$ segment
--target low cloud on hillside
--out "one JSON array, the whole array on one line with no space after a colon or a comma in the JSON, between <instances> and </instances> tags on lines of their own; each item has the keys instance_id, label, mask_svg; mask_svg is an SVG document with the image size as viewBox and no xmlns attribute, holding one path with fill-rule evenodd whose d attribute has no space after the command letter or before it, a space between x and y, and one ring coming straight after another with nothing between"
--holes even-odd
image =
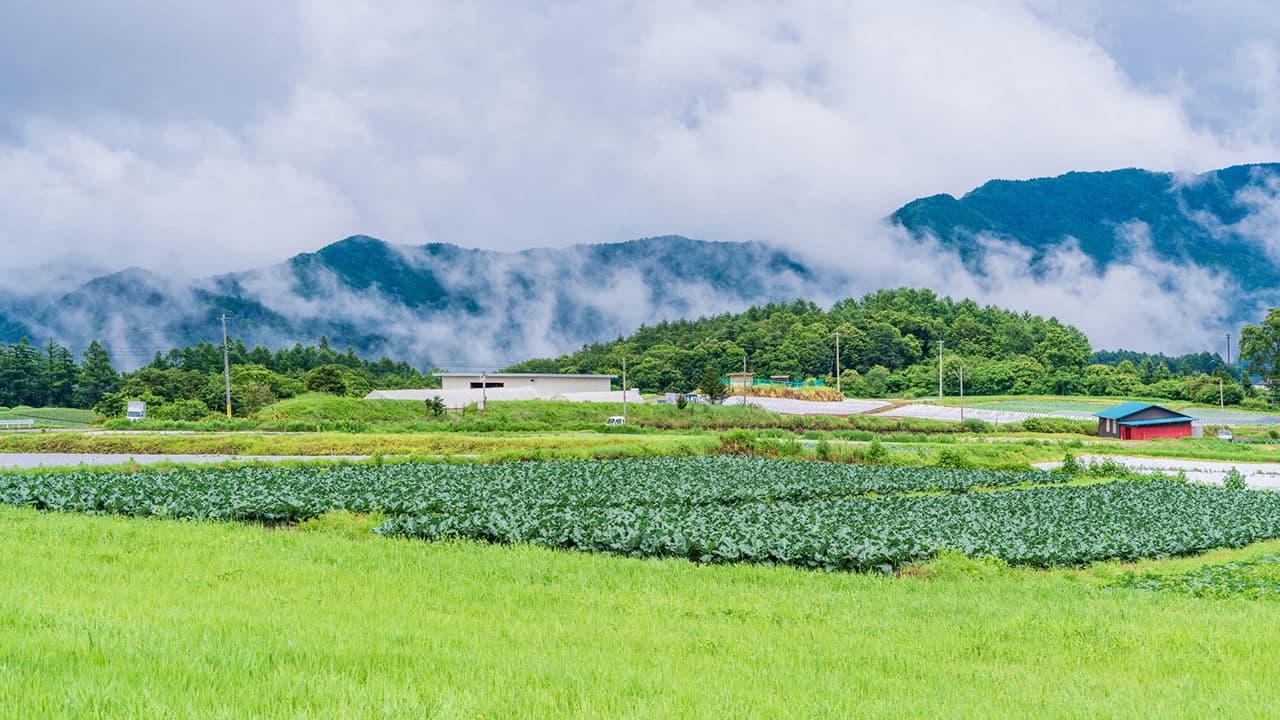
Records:
<instances>
[{"instance_id":1,"label":"low cloud on hillside","mask_svg":"<svg viewBox=\"0 0 1280 720\"><path fill-rule=\"evenodd\" d=\"M30 267L142 267L183 278L267 265L357 232L408 245L439 241L502 250L624 240L667 232L714 240L758 240L837 266L852 275L851 292L908 283L1061 317L1083 327L1096 343L1176 351L1197 349L1218 333L1218 310L1205 294L1216 280L1190 267L1180 274L1143 262L1093 273L1064 247L1058 272L1034 281L1008 255L982 276L970 277L952 258L909 247L880 221L903 202L938 192L960 193L990 178L1054 175L1069 170L1126 167L1195 171L1276 157L1277 59L1274 13L1191 2L1172 7L1030 1L883 3L480 3L197 2L176 10L150 0L127 0L98 8L56 0L10 8L0 29L0 76L6 79L6 101L0 109L0 287L28 292L69 282ZM1190 313L1185 321L1108 312L1136 287ZM660 307L640 308L635 287L594 299L629 320L659 316ZM1176 57L1139 30L1161 27L1178 39ZM559 342L531 316L528 332Z\"/></svg>"}]
</instances>

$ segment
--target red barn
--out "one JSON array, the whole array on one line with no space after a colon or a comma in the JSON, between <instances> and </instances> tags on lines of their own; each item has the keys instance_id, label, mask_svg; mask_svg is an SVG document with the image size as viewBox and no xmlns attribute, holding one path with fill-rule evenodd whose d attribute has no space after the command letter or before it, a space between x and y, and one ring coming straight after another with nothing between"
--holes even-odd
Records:
<instances>
[{"instance_id":1,"label":"red barn","mask_svg":"<svg viewBox=\"0 0 1280 720\"><path fill-rule=\"evenodd\" d=\"M1157 405L1139 402L1128 402L1095 414L1099 419L1098 436L1103 437L1112 437L1127 440L1138 440L1188 437L1192 435L1192 417Z\"/></svg>"}]
</instances>

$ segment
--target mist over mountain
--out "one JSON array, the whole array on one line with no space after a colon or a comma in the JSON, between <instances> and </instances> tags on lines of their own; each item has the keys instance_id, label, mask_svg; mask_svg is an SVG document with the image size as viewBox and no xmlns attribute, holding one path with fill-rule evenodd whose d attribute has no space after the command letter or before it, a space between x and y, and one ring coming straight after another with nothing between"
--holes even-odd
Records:
<instances>
[{"instance_id":1,"label":"mist over mountain","mask_svg":"<svg viewBox=\"0 0 1280 720\"><path fill-rule=\"evenodd\" d=\"M438 243L410 247L356 235L279 264L187 282L135 268L102 275L61 296L0 295L0 341L55 339L78 350L94 338L105 342L121 365L137 366L173 346L221 340L220 314L229 314L231 335L250 345L286 346L327 337L331 345L369 355L386 354L421 365L456 369L506 366L530 357L553 356L627 333L646 323L742 310L754 304L803 298L823 304L902 282L859 269L856 237L840 256L785 251L756 243L710 242L672 235L617 243L499 252ZM1208 349L1197 343L1258 319L1264 307L1280 303L1280 165L1245 165L1190 176L1133 169L1071 173L1053 178L990 182L958 198L942 194L916 200L893 212L882 232L896 234L904 258L924 267L921 283L941 293L1059 317L1082 328L1098 348L1131 341L1134 349L1175 352Z\"/></svg>"},{"instance_id":2,"label":"mist over mountain","mask_svg":"<svg viewBox=\"0 0 1280 720\"><path fill-rule=\"evenodd\" d=\"M354 236L272 266L183 283L135 267L94 279L56 301L9 320L0 314L0 336L11 342L25 335L39 341L47 335L78 348L95 338L102 340L122 365L136 366L175 345L221 340L220 314L229 314L231 335L250 345L286 346L326 337L334 347L352 347L363 355L385 354L425 365L457 368L503 366L531 356L556 353L633 330L642 323L748 307L754 303L808 297L829 300L834 281L783 253L754 243L705 242L672 235L618 243L504 253L440 244L401 246L364 236Z\"/></svg>"},{"instance_id":3,"label":"mist over mountain","mask_svg":"<svg viewBox=\"0 0 1280 720\"><path fill-rule=\"evenodd\" d=\"M1031 271L1041 275L1053 249L1072 242L1101 269L1148 250L1165 261L1193 264L1228 277L1244 292L1273 292L1280 283L1280 164L1242 165L1191 176L1131 169L1102 172L1075 172L1056 177L1020 181L992 180L958 199L946 194L917 199L895 212L891 219L917 235L933 235L946 248L957 250L969 268L978 271L991 247L982 241L984 237L1013 241L1031 251Z\"/></svg>"}]
</instances>

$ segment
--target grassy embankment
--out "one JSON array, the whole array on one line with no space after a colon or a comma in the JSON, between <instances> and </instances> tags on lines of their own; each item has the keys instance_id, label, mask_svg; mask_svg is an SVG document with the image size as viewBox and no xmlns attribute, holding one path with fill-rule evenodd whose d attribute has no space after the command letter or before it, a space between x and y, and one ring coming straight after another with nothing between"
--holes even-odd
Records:
<instances>
[{"instance_id":1,"label":"grassy embankment","mask_svg":"<svg viewBox=\"0 0 1280 720\"><path fill-rule=\"evenodd\" d=\"M234 434L208 433L176 435L137 433L110 435L59 433L0 435L0 452L50 453L286 455L326 456L370 455L388 462L407 459L491 462L531 459L613 458L662 455L688 456L722 452L905 466L934 465L957 467L1020 469L1040 461L1061 460L1065 454L1132 455L1239 462L1275 462L1280 459L1280 445L1224 443L1214 439L1136 442L1029 437L1018 439L900 433L878 436L868 432L854 440L839 439L839 433L806 433L804 439L780 430L690 434L618 435L595 433L491 434L435 433L431 434L375 433Z\"/></svg>"},{"instance_id":2,"label":"grassy embankment","mask_svg":"<svg viewBox=\"0 0 1280 720\"><path fill-rule=\"evenodd\" d=\"M428 415L422 402L398 400L366 400L318 394L308 394L269 405L250 418L220 419L215 416L201 422L170 422L149 420L138 424L116 419L106 423L111 429L226 430L380 432L501 432L600 431L607 416L622 414L622 403L578 403L542 400L490 402L487 411L451 412L438 419ZM844 417L781 415L757 407L692 405L682 409L672 405L629 403L627 410L628 426L616 430L622 433L741 429L782 429L791 431L856 429L880 432L928 432L943 433L963 431L956 424L939 421L861 416Z\"/></svg>"},{"instance_id":3,"label":"grassy embankment","mask_svg":"<svg viewBox=\"0 0 1280 720\"><path fill-rule=\"evenodd\" d=\"M288 533L241 525L75 516L2 508L0 517L0 657L0 707L12 717L503 717L1263 717L1276 700L1270 669L1280 662L1280 626L1268 601L1198 599L1181 594L1109 587L1127 568L1108 564L1085 570L1030 571L948 556L892 577L747 566L700 566L677 560L639 560L461 542L433 543L375 538L359 516L327 517ZM1132 566L1164 574L1277 553L1280 540L1239 550Z\"/></svg>"},{"instance_id":4,"label":"grassy embankment","mask_svg":"<svg viewBox=\"0 0 1280 720\"><path fill-rule=\"evenodd\" d=\"M489 461L535 458L620 457L640 455L686 455L722 451L722 434L742 429L752 433L749 450L771 455L807 456L842 461L913 465L947 463L980 467L1025 467L1028 463L1061 459L1064 453L1125 454L1245 462L1271 462L1280 457L1280 444L1226 444L1214 439L1125 443L1093 437L1093 422L1038 418L1020 424L996 426L917 419L895 419L870 416L812 417L779 415L756 408L733 407L630 405L628 427L605 429L599 420L622 410L620 406L542 401L492 402L488 413L453 414L441 420L427 419L421 403L410 401L371 401L322 395L308 395L273 404L251 419L194 423L138 423L122 434L0 433L0 452L121 453L125 454L194 453L276 455L369 455L470 458ZM870 440L879 439L888 452L877 456L868 453ZM183 434L149 433L145 430L182 430Z\"/></svg>"}]
</instances>

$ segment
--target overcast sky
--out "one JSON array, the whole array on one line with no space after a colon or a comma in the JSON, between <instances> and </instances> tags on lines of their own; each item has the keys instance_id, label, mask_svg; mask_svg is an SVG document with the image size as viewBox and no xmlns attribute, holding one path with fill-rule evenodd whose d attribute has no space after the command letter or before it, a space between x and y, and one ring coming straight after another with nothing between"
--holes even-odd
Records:
<instances>
[{"instance_id":1,"label":"overcast sky","mask_svg":"<svg viewBox=\"0 0 1280 720\"><path fill-rule=\"evenodd\" d=\"M9 2L0 25L0 244L6 258L0 284L28 281L30 266L57 263L116 269L131 264L195 277L270 263L359 232L411 245L435 241L501 249L611 241L672 232L711 240L753 240L856 259L872 268L892 263L892 242L875 223L915 196L964 192L992 177L1016 178L1131 166L1187 172L1280 158L1280 16L1268 2L1125 1L929 2L425 2L123 0L111 3Z\"/></svg>"}]
</instances>

